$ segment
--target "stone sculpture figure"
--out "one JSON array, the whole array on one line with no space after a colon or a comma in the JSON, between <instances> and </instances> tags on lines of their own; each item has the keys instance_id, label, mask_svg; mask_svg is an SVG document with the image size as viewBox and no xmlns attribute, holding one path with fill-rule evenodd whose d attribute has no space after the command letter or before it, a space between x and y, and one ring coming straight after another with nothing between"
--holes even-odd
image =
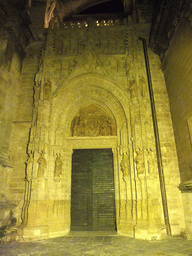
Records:
<instances>
[{"instance_id":1,"label":"stone sculpture figure","mask_svg":"<svg viewBox=\"0 0 192 256\"><path fill-rule=\"evenodd\" d=\"M52 91L51 81L50 83L49 81L45 83L43 89L43 95L44 97L43 96L44 100L50 100Z\"/></svg>"},{"instance_id":2,"label":"stone sculpture figure","mask_svg":"<svg viewBox=\"0 0 192 256\"><path fill-rule=\"evenodd\" d=\"M130 176L129 175L129 163L128 154L127 153L123 153L121 163L120 163L122 174L123 172L123 178Z\"/></svg>"},{"instance_id":3,"label":"stone sculpture figure","mask_svg":"<svg viewBox=\"0 0 192 256\"><path fill-rule=\"evenodd\" d=\"M55 161L55 164L54 177L60 177L62 174L62 166L63 164L61 159L61 155L59 154L58 153Z\"/></svg>"},{"instance_id":4,"label":"stone sculpture figure","mask_svg":"<svg viewBox=\"0 0 192 256\"><path fill-rule=\"evenodd\" d=\"M35 75L34 80L34 102L36 102L40 99L41 89L42 76L43 70L42 71L42 66L41 64L38 71Z\"/></svg>"},{"instance_id":5,"label":"stone sculpture figure","mask_svg":"<svg viewBox=\"0 0 192 256\"><path fill-rule=\"evenodd\" d=\"M103 136L112 135L113 123L112 119L102 115L98 118L99 134L97 134Z\"/></svg>"},{"instance_id":6,"label":"stone sculpture figure","mask_svg":"<svg viewBox=\"0 0 192 256\"><path fill-rule=\"evenodd\" d=\"M144 173L144 166L142 152L140 148L139 147L136 151L136 155L134 160L136 164L137 174L139 175Z\"/></svg>"},{"instance_id":7,"label":"stone sculpture figure","mask_svg":"<svg viewBox=\"0 0 192 256\"><path fill-rule=\"evenodd\" d=\"M32 177L32 167L33 163L32 165L33 160L32 162L33 152L32 151L28 154L28 158L26 164L26 180L29 181Z\"/></svg>"},{"instance_id":8,"label":"stone sculpture figure","mask_svg":"<svg viewBox=\"0 0 192 256\"><path fill-rule=\"evenodd\" d=\"M132 80L129 80L128 90L130 94L130 97L131 99L136 97L136 83L135 79L130 79Z\"/></svg>"},{"instance_id":9,"label":"stone sculpture figure","mask_svg":"<svg viewBox=\"0 0 192 256\"><path fill-rule=\"evenodd\" d=\"M34 89L34 102L37 102L40 98L40 85L36 83L35 82Z\"/></svg>"},{"instance_id":10,"label":"stone sculpture figure","mask_svg":"<svg viewBox=\"0 0 192 256\"><path fill-rule=\"evenodd\" d=\"M45 170L47 163L45 158L44 157L44 153L45 152L41 151L39 159L38 158L37 162L39 165L38 167L37 178L43 178L44 176Z\"/></svg>"},{"instance_id":11,"label":"stone sculpture figure","mask_svg":"<svg viewBox=\"0 0 192 256\"><path fill-rule=\"evenodd\" d=\"M147 159L148 165L148 172L152 174L153 173L155 172L155 157L154 150L152 148L148 148L150 149L147 149L148 155Z\"/></svg>"}]
</instances>

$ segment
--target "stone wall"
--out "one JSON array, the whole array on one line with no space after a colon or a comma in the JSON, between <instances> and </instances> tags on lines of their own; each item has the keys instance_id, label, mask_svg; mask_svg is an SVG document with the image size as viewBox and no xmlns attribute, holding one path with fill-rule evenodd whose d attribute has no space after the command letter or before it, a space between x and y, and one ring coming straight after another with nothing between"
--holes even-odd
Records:
<instances>
[{"instance_id":1,"label":"stone wall","mask_svg":"<svg viewBox=\"0 0 192 256\"><path fill-rule=\"evenodd\" d=\"M180 174L182 183L180 187L181 187L183 194L183 199L185 211L185 215L187 230L187 237L191 237L191 220L192 216L190 207L191 203L191 193L192 167L192 140L191 133L192 129L191 125L192 115L192 87L191 83L192 75L192 69L191 60L192 56L191 49L192 45L191 40L192 40L191 21L191 10L189 9L182 18L172 39L170 45L163 62L163 66L167 88L170 104L173 125L178 157Z\"/></svg>"},{"instance_id":2,"label":"stone wall","mask_svg":"<svg viewBox=\"0 0 192 256\"><path fill-rule=\"evenodd\" d=\"M6 228L10 226L11 222L11 215L15 209L16 205L12 208L10 203L15 201L11 201L10 180L13 173L12 154L10 147L10 142L12 137L13 127L13 122L15 115L17 96L17 92L19 81L20 72L21 66L21 61L17 53L13 53L9 62L3 62L0 67L1 71L0 80L1 80L0 87L0 96L1 94L0 105L1 110L0 113L0 160L0 173L1 177L0 182L0 205L1 211L0 222L0 226L2 226L2 231L1 237L3 235ZM5 52L1 52L1 57L5 56ZM4 41L1 37L1 42Z\"/></svg>"},{"instance_id":3,"label":"stone wall","mask_svg":"<svg viewBox=\"0 0 192 256\"><path fill-rule=\"evenodd\" d=\"M1 1L1 14L0 21L1 25L0 34L0 106L0 173L1 177L0 186L0 209L1 207L0 225L4 231L13 224L19 225L21 221L20 216L23 198L25 184L24 181L23 168L22 171L22 176L21 180L18 174L19 172L15 163L15 159L20 153L21 146L17 142L12 148L12 143L15 138L16 134L14 136L15 124L21 122L16 117L18 111L17 106L23 103L21 99L19 101L20 83L20 77L23 59L25 56L25 49L31 38L31 34L28 26L29 24L29 20L27 14L23 12L19 13L19 11L9 5L8 1ZM14 223L12 223L12 219L15 219ZM19 130L19 137L21 133Z\"/></svg>"},{"instance_id":4,"label":"stone wall","mask_svg":"<svg viewBox=\"0 0 192 256\"><path fill-rule=\"evenodd\" d=\"M37 5L31 9L32 27L34 36L37 40L30 43L27 48L23 47L15 48L7 52L2 52L2 56L6 57L2 64L1 103L2 112L1 135L2 149L1 153L2 165L0 171L2 175L2 188L6 194L10 206L15 206L14 212L18 225L22 221L25 226L23 233L23 237L48 237L66 234L70 230L71 178L71 165L73 149L111 148L113 152L116 208L117 233L144 239L162 239L166 233L158 171L154 132L143 48L139 36L147 39L149 31L149 23L144 18L140 24L133 24L131 18L127 19L114 18L95 20L89 18L63 23L61 27L56 24L44 34L42 13L44 9ZM158 56L149 51L149 56L162 155L162 161L164 170L168 209L172 234L177 236L185 226L180 192L177 188L180 182L168 99L163 74L161 70ZM56 161L59 155L62 168L56 176ZM1 43L7 50L7 41L2 38ZM22 53L26 55L24 62Z\"/></svg>"},{"instance_id":5,"label":"stone wall","mask_svg":"<svg viewBox=\"0 0 192 256\"><path fill-rule=\"evenodd\" d=\"M45 8L46 2L40 1L38 1L30 3L32 4L30 11L29 9L29 15L31 22L30 28L32 32L34 39L38 41L44 39L44 32L45 34L44 25L44 20Z\"/></svg>"},{"instance_id":6,"label":"stone wall","mask_svg":"<svg viewBox=\"0 0 192 256\"><path fill-rule=\"evenodd\" d=\"M158 127L160 137L160 141L162 158L163 167L165 180L167 199L170 220L172 228L172 235L178 232L178 228L177 221L178 215L181 214L179 218L182 219L184 218L183 212L179 213L177 208L175 208L175 205L182 209L182 200L181 195L178 190L178 186L180 182L180 175L178 165L177 153L176 148L172 123L169 102L166 86L163 73L161 70L161 64L159 58L153 53L149 51L150 66L151 70L152 79L154 94L156 111L157 115ZM185 227L184 221L182 221L182 227Z\"/></svg>"},{"instance_id":7,"label":"stone wall","mask_svg":"<svg viewBox=\"0 0 192 256\"><path fill-rule=\"evenodd\" d=\"M170 104L173 124L177 148L181 180L184 181L192 179L192 147L190 133L190 119L192 116L192 100L191 102L192 92L191 80L192 76L192 68L190 60L192 56L191 50L192 44L191 42L192 36L190 18L186 17L183 17L172 40L171 41L169 49L167 52L166 57L163 63L164 72L166 81Z\"/></svg>"}]
</instances>

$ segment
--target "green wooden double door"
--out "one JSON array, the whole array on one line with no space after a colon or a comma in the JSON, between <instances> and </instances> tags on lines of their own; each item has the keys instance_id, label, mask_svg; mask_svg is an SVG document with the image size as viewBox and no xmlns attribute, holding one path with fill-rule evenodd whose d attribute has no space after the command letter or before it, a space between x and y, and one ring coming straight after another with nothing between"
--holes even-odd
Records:
<instances>
[{"instance_id":1,"label":"green wooden double door","mask_svg":"<svg viewBox=\"0 0 192 256\"><path fill-rule=\"evenodd\" d=\"M72 158L72 175L71 198L71 230L76 231L84 231L88 230L93 231L116 231L115 203L114 179L113 162L113 157L111 149L85 149L81 150L77 149L79 150L74 150Z\"/></svg>"}]
</instances>

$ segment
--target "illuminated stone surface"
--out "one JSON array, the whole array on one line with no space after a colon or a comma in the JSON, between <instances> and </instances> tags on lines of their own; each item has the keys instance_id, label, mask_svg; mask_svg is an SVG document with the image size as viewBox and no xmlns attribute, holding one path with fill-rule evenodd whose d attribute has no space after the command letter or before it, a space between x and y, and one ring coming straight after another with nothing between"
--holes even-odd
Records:
<instances>
[{"instance_id":1,"label":"illuminated stone surface","mask_svg":"<svg viewBox=\"0 0 192 256\"><path fill-rule=\"evenodd\" d=\"M150 255L157 256L189 256L192 254L191 241L188 241L181 238L177 238L167 239L159 241L147 241L137 240L132 238L120 236L111 236L111 232L106 232L105 236L101 233L92 235L89 231L89 233L85 235L79 234L70 236L55 238L50 239L46 240L30 242L8 242L0 245L1 255L8 255L12 256L19 255L23 255L27 256L32 255L40 256L44 255L53 256L63 255L68 256L86 255L93 256L109 256L113 255L124 256L146 256Z\"/></svg>"},{"instance_id":2,"label":"illuminated stone surface","mask_svg":"<svg viewBox=\"0 0 192 256\"><path fill-rule=\"evenodd\" d=\"M33 174L29 182L33 185L25 193L32 193L29 208L27 201L24 209L25 215L28 215L27 225L23 231L23 237L51 237L66 234L70 229L71 171L71 165L73 149L112 148L114 161L114 170L116 217L117 233L150 240L154 237L161 239L166 236L163 213L155 147L155 141L145 65L142 43L138 39L141 27L133 24L130 19L120 24L115 21L106 21L100 24L95 21L87 22L88 28L74 24L69 24L63 29L56 28L48 31L46 46L35 77L35 89L32 123L28 145L28 154L32 151L33 159ZM168 100L163 75L159 67L159 58L154 54L149 52L154 90L162 154L171 228L174 235L178 235L185 226L183 220L183 212L180 192L177 187L180 182ZM54 167L57 154L60 154L63 165L63 170L59 180L54 180ZM40 152L44 152L43 171L39 174L42 164ZM127 165L121 164L125 155L127 156Z\"/></svg>"},{"instance_id":3,"label":"illuminated stone surface","mask_svg":"<svg viewBox=\"0 0 192 256\"><path fill-rule=\"evenodd\" d=\"M165 183L165 192L160 184L157 161L156 148L157 139L154 131L148 85L143 48L139 37L148 38L150 24L144 19L137 23L133 23L130 17L123 19L110 18L102 20L87 19L83 21L64 22L61 27L56 24L51 28L46 30L46 38L43 33L38 19L36 24L37 40L30 43L26 49L26 56L22 55L22 40L17 46L21 52L15 50L13 41L7 41L5 37L1 36L1 56L7 56L1 67L0 108L1 128L0 141L0 172L2 178L0 182L0 191L8 201L7 205L14 206L8 213L2 208L2 214L1 223L16 219L16 226L22 225L19 230L25 239L30 238L44 238L60 236L68 233L70 229L71 217L71 177L72 155L74 149L112 149L113 155L115 194L116 225L118 234L148 240L160 240L166 236L166 229L161 194L166 192L169 218L172 235L181 235L187 226L186 238L190 238L191 224L191 210L188 205L191 200L191 196L183 194L183 201L179 190L180 178L168 96L163 73L160 68L161 64L158 56L149 49L149 58L155 103ZM180 89L180 83L171 82L171 72L178 76L177 67L172 71L172 59L177 61L177 56L169 50L168 54L170 63L165 61L165 75L170 92L176 84ZM182 158L190 159L190 141L188 136L187 141L188 147L184 149L178 138L178 129L176 130L179 158L183 173ZM183 181L190 178L190 161L185 163L188 168L186 178L182 173ZM174 123L177 128L177 113L172 110ZM188 112L183 118L189 126L190 113ZM31 14L32 20L36 19L34 13L35 6ZM178 30L177 33L185 34L185 30ZM186 69L187 81L190 70ZM175 101L169 96L173 107Z\"/></svg>"}]
</instances>

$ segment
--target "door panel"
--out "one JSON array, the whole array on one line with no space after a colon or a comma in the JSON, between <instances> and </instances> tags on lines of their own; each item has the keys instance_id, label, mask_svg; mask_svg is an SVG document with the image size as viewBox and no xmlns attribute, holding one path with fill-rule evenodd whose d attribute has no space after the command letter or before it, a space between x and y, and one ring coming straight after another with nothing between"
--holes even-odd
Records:
<instances>
[{"instance_id":1,"label":"door panel","mask_svg":"<svg viewBox=\"0 0 192 256\"><path fill-rule=\"evenodd\" d=\"M91 166L91 155L90 153L83 150L80 152L78 151L74 152L72 160L72 178L71 201L71 230L91 230L92 226L92 208L91 201L92 182L90 164Z\"/></svg>"},{"instance_id":2,"label":"door panel","mask_svg":"<svg viewBox=\"0 0 192 256\"><path fill-rule=\"evenodd\" d=\"M97 229L100 230L112 230L113 232L114 228L115 221L114 208L112 207L114 204L114 196L110 194L108 195L100 193L100 194L97 195L97 217L98 215L97 222Z\"/></svg>"},{"instance_id":3,"label":"door panel","mask_svg":"<svg viewBox=\"0 0 192 256\"><path fill-rule=\"evenodd\" d=\"M113 158L111 149L92 149L90 150L87 149L83 150L74 150L72 161L72 178L71 201L71 230L116 230L115 221L115 202L114 183Z\"/></svg>"}]
</instances>

